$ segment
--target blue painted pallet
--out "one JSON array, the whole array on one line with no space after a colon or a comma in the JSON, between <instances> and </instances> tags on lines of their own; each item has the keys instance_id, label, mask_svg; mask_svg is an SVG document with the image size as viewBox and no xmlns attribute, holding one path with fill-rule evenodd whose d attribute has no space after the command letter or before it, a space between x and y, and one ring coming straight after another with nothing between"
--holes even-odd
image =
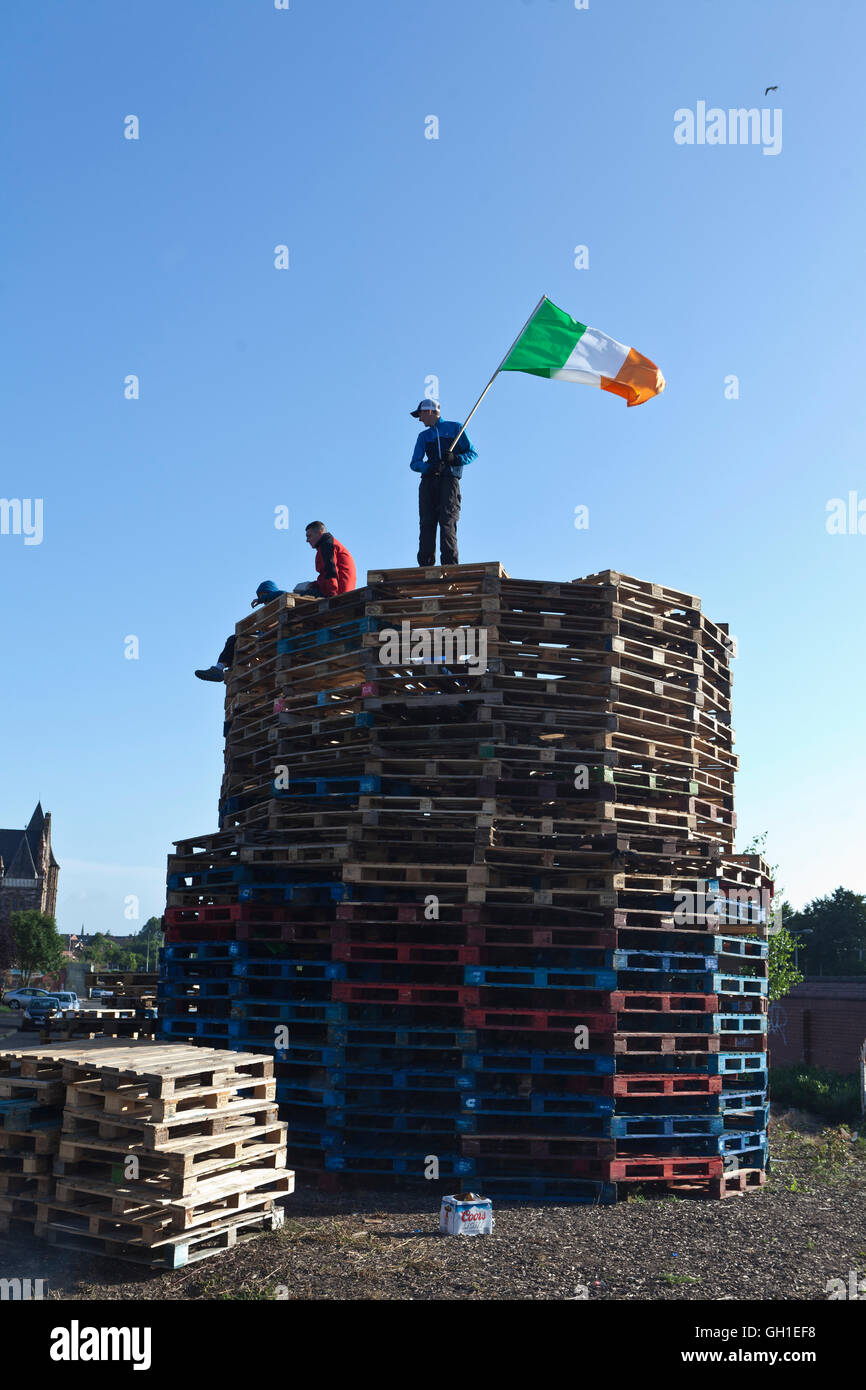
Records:
<instances>
[{"instance_id":1,"label":"blue painted pallet","mask_svg":"<svg viewBox=\"0 0 866 1390\"><path fill-rule=\"evenodd\" d=\"M767 1100L765 1091L760 1089L745 1091L724 1091L714 1098L717 1102L720 1113L724 1114L733 1113L763 1106Z\"/></svg>"},{"instance_id":2,"label":"blue painted pallet","mask_svg":"<svg viewBox=\"0 0 866 1390\"><path fill-rule=\"evenodd\" d=\"M271 783L272 795L278 799L286 799L335 795L342 796L352 796L358 794L378 794L382 786L381 776L362 775L351 777L292 778L289 790L277 786L278 778L274 778Z\"/></svg>"},{"instance_id":3,"label":"blue painted pallet","mask_svg":"<svg viewBox=\"0 0 866 1390\"><path fill-rule=\"evenodd\" d=\"M311 892L314 896L312 901L340 901L352 899L352 885L342 883L317 881L315 882L287 882L243 885L239 889L238 897L241 902L252 901L293 901Z\"/></svg>"},{"instance_id":4,"label":"blue painted pallet","mask_svg":"<svg viewBox=\"0 0 866 1390\"><path fill-rule=\"evenodd\" d=\"M46 1108L43 1101L35 1098L26 1098L21 1100L13 1099L0 1100L0 1130L27 1131L31 1126L31 1117L35 1117L32 1122L44 1128L54 1128L60 1125L60 1117L51 1117L46 1121L44 1117L39 1118L39 1111Z\"/></svg>"},{"instance_id":5,"label":"blue painted pallet","mask_svg":"<svg viewBox=\"0 0 866 1390\"><path fill-rule=\"evenodd\" d=\"M233 1012L236 1016L234 1021L241 1025L247 1020L272 1021L296 1020L300 1022L312 1021L313 1012L317 1015L316 1022L336 1022L344 1018L345 1004L323 1001L295 1000L291 1001L271 1000L242 999L234 1001ZM235 1032L240 1033L244 1030L240 1027Z\"/></svg>"},{"instance_id":6,"label":"blue painted pallet","mask_svg":"<svg viewBox=\"0 0 866 1390\"><path fill-rule=\"evenodd\" d=\"M622 1115L611 1117L604 1132L614 1138L643 1139L652 1139L715 1136L723 1134L724 1121L721 1115Z\"/></svg>"},{"instance_id":7,"label":"blue painted pallet","mask_svg":"<svg viewBox=\"0 0 866 1390\"><path fill-rule=\"evenodd\" d=\"M223 961L230 963L246 953L252 943L233 941L202 941L190 943L172 943L161 948L160 955L161 963L168 967L168 974L178 973L178 968L198 962L205 962L217 964Z\"/></svg>"},{"instance_id":8,"label":"blue painted pallet","mask_svg":"<svg viewBox=\"0 0 866 1390\"><path fill-rule=\"evenodd\" d=\"M299 1106L314 1106L324 1108L341 1106L344 1096L342 1091L324 1089L320 1091L315 1091L308 1085L279 1081L276 1084L276 1099L278 1103ZM306 1094L310 1094L308 1099L302 1098Z\"/></svg>"},{"instance_id":9,"label":"blue painted pallet","mask_svg":"<svg viewBox=\"0 0 866 1390\"><path fill-rule=\"evenodd\" d=\"M231 1020L215 1020L191 1016L185 1016L181 1018L160 1018L160 1032L170 1037L187 1036L220 1038L224 1042L230 1035L230 1028Z\"/></svg>"},{"instance_id":10,"label":"blue painted pallet","mask_svg":"<svg viewBox=\"0 0 866 1390\"><path fill-rule=\"evenodd\" d=\"M288 1148L335 1149L341 1147L343 1140L342 1133L318 1126L290 1125L287 1134Z\"/></svg>"},{"instance_id":11,"label":"blue painted pallet","mask_svg":"<svg viewBox=\"0 0 866 1390\"><path fill-rule=\"evenodd\" d=\"M346 978L346 962L303 960L289 958L277 960L238 960L234 972L237 977L247 979L252 983L269 980L296 979L301 976L305 978L320 978L329 980Z\"/></svg>"},{"instance_id":12,"label":"blue painted pallet","mask_svg":"<svg viewBox=\"0 0 866 1390\"><path fill-rule=\"evenodd\" d=\"M767 1136L765 1131L749 1132L736 1131L722 1134L719 1138L719 1153L730 1154L760 1149L767 1150Z\"/></svg>"},{"instance_id":13,"label":"blue painted pallet","mask_svg":"<svg viewBox=\"0 0 866 1390\"><path fill-rule=\"evenodd\" d=\"M690 974L716 970L718 966L718 956L714 954L699 954L680 951L653 951L619 948L611 952L613 968L632 972Z\"/></svg>"},{"instance_id":14,"label":"blue painted pallet","mask_svg":"<svg viewBox=\"0 0 866 1390\"><path fill-rule=\"evenodd\" d=\"M451 1071L437 1069L415 1068L390 1071L385 1067L362 1067L349 1065L345 1063L329 1074L333 1085L355 1090L373 1089L390 1091L417 1090L434 1093L468 1089L477 1084L476 1074L470 1071L455 1069Z\"/></svg>"},{"instance_id":15,"label":"blue painted pallet","mask_svg":"<svg viewBox=\"0 0 866 1390\"><path fill-rule=\"evenodd\" d=\"M612 1075L616 1072L616 1060L612 1055L577 1051L569 1053L547 1052L539 1050L501 1053L483 1049L464 1053L464 1065L482 1074L487 1071L494 1073L529 1073L535 1075Z\"/></svg>"},{"instance_id":16,"label":"blue painted pallet","mask_svg":"<svg viewBox=\"0 0 866 1390\"><path fill-rule=\"evenodd\" d=\"M587 1097L569 1093L549 1095L532 1093L526 1096L510 1096L499 1094L486 1095L475 1092L461 1094L462 1110L482 1114L572 1117L576 1118L589 1117L593 1123L600 1122L604 1127L614 1114L614 1097ZM608 1129L603 1127L598 1131L607 1135Z\"/></svg>"},{"instance_id":17,"label":"blue painted pallet","mask_svg":"<svg viewBox=\"0 0 866 1390\"><path fill-rule=\"evenodd\" d=\"M325 1153L325 1166L328 1170L373 1174L411 1175L426 1181L425 1171L429 1168L429 1154L418 1153L410 1156L381 1154L375 1150L357 1149L353 1147L351 1152ZM473 1161L459 1155L435 1155L440 1178L474 1173Z\"/></svg>"},{"instance_id":18,"label":"blue painted pallet","mask_svg":"<svg viewBox=\"0 0 866 1390\"><path fill-rule=\"evenodd\" d=\"M293 1064L335 1068L340 1066L345 1062L344 1049L334 1047L328 1044L316 1044L300 1041L285 1049L279 1048L275 1050L275 1060L282 1064ZM309 1054L301 1058L300 1053Z\"/></svg>"},{"instance_id":19,"label":"blue painted pallet","mask_svg":"<svg viewBox=\"0 0 866 1390\"><path fill-rule=\"evenodd\" d=\"M711 1015L713 1033L766 1033L768 1020L766 1015L738 1013L731 1014L718 1013Z\"/></svg>"},{"instance_id":20,"label":"blue painted pallet","mask_svg":"<svg viewBox=\"0 0 866 1390\"><path fill-rule=\"evenodd\" d=\"M283 655L318 647L336 642L349 640L355 636L378 631L378 620L373 617L364 617L325 628L322 628L290 638L280 638L277 642L277 655Z\"/></svg>"},{"instance_id":21,"label":"blue painted pallet","mask_svg":"<svg viewBox=\"0 0 866 1390\"><path fill-rule=\"evenodd\" d=\"M745 976L717 973L712 975L708 992L720 994L733 994L751 996L762 996L768 993L768 982L767 978Z\"/></svg>"},{"instance_id":22,"label":"blue painted pallet","mask_svg":"<svg viewBox=\"0 0 866 1390\"><path fill-rule=\"evenodd\" d=\"M227 999L237 992L235 981L223 979L206 979L188 980L159 980L157 988L157 997L159 1001L185 998L189 1000L215 998Z\"/></svg>"},{"instance_id":23,"label":"blue painted pallet","mask_svg":"<svg viewBox=\"0 0 866 1390\"><path fill-rule=\"evenodd\" d=\"M766 1052L750 1053L726 1053L710 1054L707 1059L707 1069L712 1074L730 1074L737 1073L745 1075L754 1072L765 1072L767 1067L767 1056Z\"/></svg>"},{"instance_id":24,"label":"blue painted pallet","mask_svg":"<svg viewBox=\"0 0 866 1390\"><path fill-rule=\"evenodd\" d=\"M507 988L539 988L573 990L614 990L617 984L617 975L613 969L581 970L565 970L553 967L464 966L464 983L468 985L482 985Z\"/></svg>"},{"instance_id":25,"label":"blue painted pallet","mask_svg":"<svg viewBox=\"0 0 866 1390\"><path fill-rule=\"evenodd\" d=\"M770 1111L769 1101L757 1106L745 1107L727 1113L725 1117L728 1122L736 1125L741 1128L745 1127L754 1132L758 1132L766 1130L768 1124Z\"/></svg>"},{"instance_id":26,"label":"blue painted pallet","mask_svg":"<svg viewBox=\"0 0 866 1390\"><path fill-rule=\"evenodd\" d=\"M474 1049L477 1044L477 1034L475 1030L445 1027L420 1020L411 1027L386 1020L367 1019L347 1022L345 1013L342 1017L344 1027L335 1030L331 1040L336 1045L365 1047L374 1046L378 1048L389 1047L404 1049L437 1048ZM391 1041L369 1042L370 1034L388 1035ZM432 1040L425 1042L418 1041L421 1036ZM349 1005L341 1004L340 1008L347 1009Z\"/></svg>"},{"instance_id":27,"label":"blue painted pallet","mask_svg":"<svg viewBox=\"0 0 866 1390\"><path fill-rule=\"evenodd\" d=\"M743 958L758 961L767 960L769 944L767 940L757 940L747 937L736 937L717 935L715 939L715 949L720 954L734 955Z\"/></svg>"},{"instance_id":28,"label":"blue painted pallet","mask_svg":"<svg viewBox=\"0 0 866 1390\"><path fill-rule=\"evenodd\" d=\"M382 1142L387 1145L389 1135L440 1135L453 1136L462 1132L473 1132L465 1124L461 1124L462 1117L447 1112L412 1110L394 1112L387 1109L361 1109L342 1106L326 1111L326 1123L346 1134L346 1143L365 1142L368 1137L383 1136Z\"/></svg>"},{"instance_id":29,"label":"blue painted pallet","mask_svg":"<svg viewBox=\"0 0 866 1390\"><path fill-rule=\"evenodd\" d=\"M724 1158L725 1170L733 1172L751 1168L767 1168L769 1160L768 1147L764 1144L751 1149L747 1149L738 1153L727 1153Z\"/></svg>"}]
</instances>

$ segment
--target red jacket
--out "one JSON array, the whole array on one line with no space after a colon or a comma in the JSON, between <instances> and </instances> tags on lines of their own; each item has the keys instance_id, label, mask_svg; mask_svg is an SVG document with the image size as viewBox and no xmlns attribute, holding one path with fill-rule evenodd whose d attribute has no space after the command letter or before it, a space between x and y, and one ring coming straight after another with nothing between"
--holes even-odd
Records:
<instances>
[{"instance_id":1,"label":"red jacket","mask_svg":"<svg viewBox=\"0 0 866 1390\"><path fill-rule=\"evenodd\" d=\"M325 532L316 547L315 567L319 578L315 581L318 592L326 598L353 590L356 586L356 570L353 558L347 549L329 533Z\"/></svg>"}]
</instances>

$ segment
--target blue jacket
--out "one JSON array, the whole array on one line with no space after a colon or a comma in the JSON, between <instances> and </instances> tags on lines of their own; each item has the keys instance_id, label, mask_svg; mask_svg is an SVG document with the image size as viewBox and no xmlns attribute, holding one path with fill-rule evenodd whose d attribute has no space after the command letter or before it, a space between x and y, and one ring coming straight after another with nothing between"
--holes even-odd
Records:
<instances>
[{"instance_id":1,"label":"blue jacket","mask_svg":"<svg viewBox=\"0 0 866 1390\"><path fill-rule=\"evenodd\" d=\"M448 421L440 419L437 424L419 433L409 468L424 475L435 462L443 457L450 443L458 433L461 427L461 422ZM462 474L463 466L476 458L477 454L464 431L457 444L455 452L460 461L459 465L452 466L450 470L454 476L459 478Z\"/></svg>"}]
</instances>

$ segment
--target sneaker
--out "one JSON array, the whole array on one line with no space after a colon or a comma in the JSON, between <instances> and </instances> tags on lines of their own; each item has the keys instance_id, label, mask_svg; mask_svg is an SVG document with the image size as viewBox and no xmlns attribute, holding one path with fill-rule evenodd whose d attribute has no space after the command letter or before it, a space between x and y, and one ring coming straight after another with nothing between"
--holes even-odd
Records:
<instances>
[{"instance_id":1,"label":"sneaker","mask_svg":"<svg viewBox=\"0 0 866 1390\"><path fill-rule=\"evenodd\" d=\"M218 682L223 682L225 678L225 672L219 666L215 665L210 668L195 671L195 676L205 681Z\"/></svg>"}]
</instances>

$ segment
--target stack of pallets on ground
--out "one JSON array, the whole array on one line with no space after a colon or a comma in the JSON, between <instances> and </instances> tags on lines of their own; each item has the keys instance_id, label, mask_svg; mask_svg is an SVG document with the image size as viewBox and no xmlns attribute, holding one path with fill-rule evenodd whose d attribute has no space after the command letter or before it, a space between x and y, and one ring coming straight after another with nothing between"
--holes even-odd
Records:
<instances>
[{"instance_id":1,"label":"stack of pallets on ground","mask_svg":"<svg viewBox=\"0 0 866 1390\"><path fill-rule=\"evenodd\" d=\"M111 1000L116 1004L127 1006L135 1004L148 1005L156 1001L158 982L158 971L125 971L97 970L88 977L88 984L91 989L99 987L102 991L105 998L105 991L110 991Z\"/></svg>"},{"instance_id":2,"label":"stack of pallets on ground","mask_svg":"<svg viewBox=\"0 0 866 1390\"><path fill-rule=\"evenodd\" d=\"M41 1041L81 1039L100 1037L152 1038L157 1030L157 1010L155 1000L153 1006L134 1005L129 1007L85 1008L76 1014L71 1012L55 1016L39 1028L38 1035Z\"/></svg>"},{"instance_id":3,"label":"stack of pallets on ground","mask_svg":"<svg viewBox=\"0 0 866 1390\"><path fill-rule=\"evenodd\" d=\"M178 1268L283 1223L282 1201L293 1188L293 1173L286 1168L285 1125L277 1119L272 1057L175 1045L97 1041L84 1044L0 1051L0 1092L35 1098L28 1113L15 1118L8 1148L2 1140L4 1198L0 1208L0 1228L10 1233L26 1230L60 1247L161 1267Z\"/></svg>"},{"instance_id":4,"label":"stack of pallets on ground","mask_svg":"<svg viewBox=\"0 0 866 1390\"><path fill-rule=\"evenodd\" d=\"M170 863L160 1010L168 1036L243 1049L272 1047L293 1161L307 1172L424 1182L463 1177L497 1196L608 1202L634 1182L654 1182L718 1195L760 1183L766 1160L766 864L735 852L729 631L705 618L695 597L609 571L570 583L513 580L491 565L369 573L367 587L333 600L302 604L287 595L241 625L226 699L226 761L218 834L178 842Z\"/></svg>"},{"instance_id":5,"label":"stack of pallets on ground","mask_svg":"<svg viewBox=\"0 0 866 1390\"><path fill-rule=\"evenodd\" d=\"M36 1202L52 1190L52 1163L60 1142L64 1089L55 1069L36 1058L18 1062L0 1053L0 1234L30 1233L36 1217Z\"/></svg>"}]
</instances>

